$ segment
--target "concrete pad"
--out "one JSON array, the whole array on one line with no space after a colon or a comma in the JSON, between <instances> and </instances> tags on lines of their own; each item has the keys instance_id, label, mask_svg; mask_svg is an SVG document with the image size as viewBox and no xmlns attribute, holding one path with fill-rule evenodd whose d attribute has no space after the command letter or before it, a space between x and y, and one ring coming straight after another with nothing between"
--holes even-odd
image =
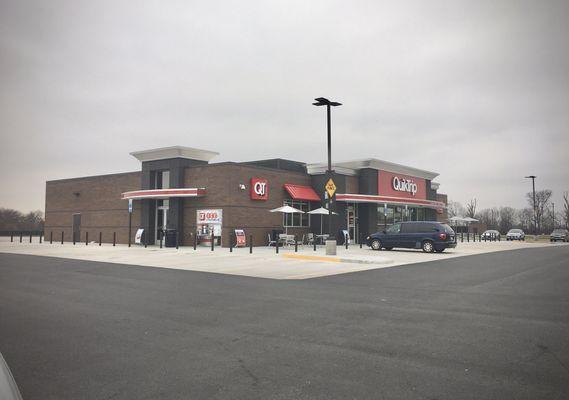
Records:
<instances>
[{"instance_id":1,"label":"concrete pad","mask_svg":"<svg viewBox=\"0 0 569 400\"><path fill-rule=\"evenodd\" d=\"M251 255L248 248L234 249L232 253L226 248L216 248L213 252L208 248L200 247L194 251L192 247L170 248L148 247L120 245L114 247L110 244L99 245L91 242L87 247L84 243L74 245L70 243L39 243L36 237L31 245L27 240L20 244L18 239L11 243L9 238L0 238L0 252L107 262L112 263L187 270L275 279L305 279L422 262L501 251L535 247L562 246L567 244L508 242L459 243L458 247L441 253L426 254L420 250L398 249L390 251L374 251L366 247L352 246L348 249L338 246L336 256L326 256L324 246L319 246L315 252L311 246L301 246L296 253L293 246L280 249L277 255L274 247L256 247Z\"/></svg>"}]
</instances>

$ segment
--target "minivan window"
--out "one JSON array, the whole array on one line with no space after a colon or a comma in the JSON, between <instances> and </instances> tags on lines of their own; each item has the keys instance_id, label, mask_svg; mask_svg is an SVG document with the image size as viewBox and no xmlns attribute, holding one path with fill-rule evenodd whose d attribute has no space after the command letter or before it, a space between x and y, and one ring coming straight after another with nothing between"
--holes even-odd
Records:
<instances>
[{"instance_id":1,"label":"minivan window","mask_svg":"<svg viewBox=\"0 0 569 400\"><path fill-rule=\"evenodd\" d=\"M419 225L420 224L410 223L403 223L402 225L401 223L401 228L400 232L403 233L412 233L417 232L417 225Z\"/></svg>"},{"instance_id":2,"label":"minivan window","mask_svg":"<svg viewBox=\"0 0 569 400\"><path fill-rule=\"evenodd\" d=\"M391 234L398 234L400 231L401 224L395 224L391 226L386 230L386 233Z\"/></svg>"},{"instance_id":3,"label":"minivan window","mask_svg":"<svg viewBox=\"0 0 569 400\"><path fill-rule=\"evenodd\" d=\"M436 224L430 223L419 223L421 224L417 224L417 228L416 232L421 233L426 233L433 232L438 230Z\"/></svg>"}]
</instances>

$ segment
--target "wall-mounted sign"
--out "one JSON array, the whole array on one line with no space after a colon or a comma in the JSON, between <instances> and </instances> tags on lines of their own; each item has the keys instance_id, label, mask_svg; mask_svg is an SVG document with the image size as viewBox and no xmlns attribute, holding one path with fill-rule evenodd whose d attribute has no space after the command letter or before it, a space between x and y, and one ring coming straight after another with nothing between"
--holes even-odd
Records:
<instances>
[{"instance_id":1,"label":"wall-mounted sign","mask_svg":"<svg viewBox=\"0 0 569 400\"><path fill-rule=\"evenodd\" d=\"M131 213L133 212L133 199L128 199L128 212Z\"/></svg>"},{"instance_id":2,"label":"wall-mounted sign","mask_svg":"<svg viewBox=\"0 0 569 400\"><path fill-rule=\"evenodd\" d=\"M253 200L260 200L264 201L268 200L269 190L268 181L263 178L251 178L250 185L250 198Z\"/></svg>"},{"instance_id":3,"label":"wall-mounted sign","mask_svg":"<svg viewBox=\"0 0 569 400\"><path fill-rule=\"evenodd\" d=\"M393 189L397 191L404 192L412 193L414 195L413 196L417 193L418 187L414 180L412 179L401 178L397 176L395 176L392 180L392 185Z\"/></svg>"},{"instance_id":4,"label":"wall-mounted sign","mask_svg":"<svg viewBox=\"0 0 569 400\"><path fill-rule=\"evenodd\" d=\"M424 178L420 178L401 174L384 171L378 171L378 194L382 196L389 196L397 198L427 199L427 182Z\"/></svg>"},{"instance_id":5,"label":"wall-mounted sign","mask_svg":"<svg viewBox=\"0 0 569 400\"><path fill-rule=\"evenodd\" d=\"M222 225L222 209L203 209L196 211L197 215L197 221L196 221L198 225L209 224L217 224Z\"/></svg>"}]
</instances>

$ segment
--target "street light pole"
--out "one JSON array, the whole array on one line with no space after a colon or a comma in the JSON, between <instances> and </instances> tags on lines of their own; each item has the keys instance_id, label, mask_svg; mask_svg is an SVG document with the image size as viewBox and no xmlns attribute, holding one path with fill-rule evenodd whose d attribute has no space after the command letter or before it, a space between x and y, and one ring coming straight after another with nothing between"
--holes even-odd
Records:
<instances>
[{"instance_id":1,"label":"street light pole","mask_svg":"<svg viewBox=\"0 0 569 400\"><path fill-rule=\"evenodd\" d=\"M533 197L533 204L534 224L534 235L536 234L537 228L537 219L536 206L535 187L535 180L536 176L532 175L524 177L526 178L530 178L532 179Z\"/></svg>"},{"instance_id":2,"label":"street light pole","mask_svg":"<svg viewBox=\"0 0 569 400\"><path fill-rule=\"evenodd\" d=\"M331 107L339 106L343 104L331 101L322 97L320 97L315 99L316 102L312 105L319 106L326 106L327 110L327 169L326 174L328 179L332 178L331 145ZM327 203L328 211L329 215L328 220L328 225L329 238L330 240L335 239L332 230L332 211L331 206L334 196L328 196Z\"/></svg>"},{"instance_id":3,"label":"street light pole","mask_svg":"<svg viewBox=\"0 0 569 400\"><path fill-rule=\"evenodd\" d=\"M554 202L552 202L552 206L553 222L553 228L555 231L555 211Z\"/></svg>"}]
</instances>

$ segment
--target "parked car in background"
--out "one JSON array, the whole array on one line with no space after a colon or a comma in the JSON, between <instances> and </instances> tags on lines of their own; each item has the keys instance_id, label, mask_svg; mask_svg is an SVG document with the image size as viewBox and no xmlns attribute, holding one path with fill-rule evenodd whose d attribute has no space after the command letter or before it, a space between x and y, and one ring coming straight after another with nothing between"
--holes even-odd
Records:
<instances>
[{"instance_id":1,"label":"parked car in background","mask_svg":"<svg viewBox=\"0 0 569 400\"><path fill-rule=\"evenodd\" d=\"M506 240L516 240L525 241L525 234L523 230L519 229L511 229L507 232L506 236Z\"/></svg>"},{"instance_id":2,"label":"parked car in background","mask_svg":"<svg viewBox=\"0 0 569 400\"><path fill-rule=\"evenodd\" d=\"M501 239L501 235L499 231L495 230L487 230L481 234L480 239L483 240L491 240L496 239L494 240L499 240Z\"/></svg>"},{"instance_id":3,"label":"parked car in background","mask_svg":"<svg viewBox=\"0 0 569 400\"><path fill-rule=\"evenodd\" d=\"M442 252L447 248L453 248L457 245L455 232L449 225L432 221L434 222L403 222L394 224L384 231L375 233L367 237L367 245L374 250L380 250L383 248L390 251L394 248L410 248L421 249L425 252L429 253L434 251L438 252Z\"/></svg>"},{"instance_id":4,"label":"parked car in background","mask_svg":"<svg viewBox=\"0 0 569 400\"><path fill-rule=\"evenodd\" d=\"M564 242L568 242L569 240L569 230L561 228L562 229L554 229L552 233L550 235L550 241L553 242L561 241Z\"/></svg>"}]
</instances>

